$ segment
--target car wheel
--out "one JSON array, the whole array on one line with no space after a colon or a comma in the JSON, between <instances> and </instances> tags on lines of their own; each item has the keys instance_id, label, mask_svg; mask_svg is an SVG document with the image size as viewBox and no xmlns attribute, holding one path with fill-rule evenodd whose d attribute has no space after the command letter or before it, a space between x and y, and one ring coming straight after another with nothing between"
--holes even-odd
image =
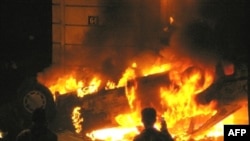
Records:
<instances>
[{"instance_id":1,"label":"car wheel","mask_svg":"<svg viewBox=\"0 0 250 141\"><path fill-rule=\"evenodd\" d=\"M20 113L25 119L30 120L31 120L32 112L37 108L42 107L44 108L46 112L47 120L49 121L53 120L56 114L56 106L54 101L53 96L49 89L43 85L37 82L35 78L29 78L23 82L18 90L18 102L17 102Z\"/></svg>"}]
</instances>

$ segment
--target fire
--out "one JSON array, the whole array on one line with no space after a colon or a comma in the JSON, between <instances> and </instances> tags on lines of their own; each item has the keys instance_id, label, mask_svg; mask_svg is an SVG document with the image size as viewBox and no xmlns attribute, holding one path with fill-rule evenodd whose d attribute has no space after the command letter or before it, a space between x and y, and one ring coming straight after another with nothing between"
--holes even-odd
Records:
<instances>
[{"instance_id":1,"label":"fire","mask_svg":"<svg viewBox=\"0 0 250 141\"><path fill-rule=\"evenodd\" d=\"M66 75L64 76L63 76L57 79L56 83L53 85L49 86L49 88L54 95L55 92L59 92L60 94L64 94L70 91L73 91L79 88L79 84L81 87L81 82L77 82L75 78L73 77L75 76L70 75Z\"/></svg>"},{"instance_id":2,"label":"fire","mask_svg":"<svg viewBox=\"0 0 250 141\"><path fill-rule=\"evenodd\" d=\"M213 115L217 111L213 110L214 102L210 103L210 105L206 106L202 106L197 104L194 99L195 95L207 88L213 81L213 71L209 70L205 70L194 67L186 66L186 69L181 69L178 73L178 70L171 71L172 66L169 64L163 64L159 65L154 65L149 68L142 70L141 73L145 76L152 74L170 71L170 78L173 83L168 87L163 86L159 89L159 93L161 98L160 102L163 109L167 109L163 113L159 113L166 118L165 119L167 122L170 129L175 127L181 121L189 121L190 118L201 115ZM127 114L121 114L116 116L115 120L120 126L120 127L109 129L104 129L96 130L88 134L91 138L95 138L103 140L132 140L125 136L129 133L123 131L130 131L130 135L133 136L139 132L139 129L134 130L134 127L143 127L141 123L140 114L140 107L138 104L139 100L136 95L137 86L135 81L135 85L126 91L126 95L132 112ZM126 81L135 79L138 69L136 63L133 63L125 72L123 76L119 81L120 86L125 85ZM179 131L172 133L177 135L186 130L189 127L181 126L184 128ZM160 124L158 121L156 125L158 129ZM119 132L119 134L112 134L115 132ZM182 70L187 70L183 72ZM123 136L120 135L123 134Z\"/></svg>"},{"instance_id":3,"label":"fire","mask_svg":"<svg viewBox=\"0 0 250 141\"><path fill-rule=\"evenodd\" d=\"M97 77L92 78L89 82L81 80L78 81L74 76L75 75L70 74L58 78L55 83L49 86L49 88L52 93L53 94L58 93L61 95L65 94L69 92L77 91L77 96L79 97L83 97L84 95L93 93L98 91L98 89L101 83L101 80Z\"/></svg>"},{"instance_id":4,"label":"fire","mask_svg":"<svg viewBox=\"0 0 250 141\"><path fill-rule=\"evenodd\" d=\"M73 124L76 130L75 129L76 133L80 133L82 129L81 123L83 122L83 118L81 118L81 113L78 111L82 108L78 107L76 107L73 109L72 118Z\"/></svg>"},{"instance_id":5,"label":"fire","mask_svg":"<svg viewBox=\"0 0 250 141\"><path fill-rule=\"evenodd\" d=\"M209 86L212 82L211 75L213 74L206 73L207 77L204 77L199 69L195 69L190 72L181 74L182 73L176 73L176 72L171 75L175 83L171 85L168 87L162 87L160 90L162 106L164 106L164 108L169 109L163 113L164 117L175 117L173 118L168 118L168 123L169 127L174 127L178 120L179 121L200 115L205 115L210 114L216 112L212 110L213 103L209 106L204 106L200 107L195 101L194 98L197 93L202 91ZM200 82L202 81L200 80L204 81L205 82ZM202 77L206 80L201 80L204 79Z\"/></svg>"},{"instance_id":6,"label":"fire","mask_svg":"<svg viewBox=\"0 0 250 141\"><path fill-rule=\"evenodd\" d=\"M233 114L229 116L223 120L212 127L202 135L196 137L195 139L198 140L204 138L204 136L212 138L218 138L223 136L223 128L225 124L231 124L235 123L235 115Z\"/></svg>"},{"instance_id":7,"label":"fire","mask_svg":"<svg viewBox=\"0 0 250 141\"><path fill-rule=\"evenodd\" d=\"M85 84L80 81L79 83L82 84L81 87L80 86L77 90L77 93L78 97L82 97L87 94L90 94L98 91L98 89L101 83L101 80L97 78L93 78L88 84L89 85L83 85Z\"/></svg>"},{"instance_id":8,"label":"fire","mask_svg":"<svg viewBox=\"0 0 250 141\"><path fill-rule=\"evenodd\" d=\"M131 113L120 114L115 117L115 121L119 126L111 128L98 129L88 133L85 135L94 140L96 139L108 141L123 140L123 141L130 140L144 128L141 122L140 115L141 106L140 104L143 99L138 98L138 83L136 78L142 76L142 77L152 75L150 74L155 74L167 72L169 79L169 84L160 86L155 92L155 97L159 97L161 101L158 101L158 118L163 116L168 125L169 130L172 135L181 137L182 139L190 136L187 133L190 127L190 122L198 117L212 117L217 111L213 109L217 102L213 101L206 105L199 105L195 99L195 96L210 86L213 82L215 77L214 68L206 67L192 64L188 59L186 62L170 63L162 63L161 60L157 60L155 64L144 68L139 68L139 65L134 61L131 66L126 69L117 84L109 80L106 82L105 89L112 89L120 87L125 87L127 100L131 110ZM84 80L78 81L71 75L67 75L58 79L56 84L49 87L52 92L58 92L62 94L72 91L76 91L78 97L83 97L88 94L92 94L98 91L102 81L99 77L94 77L88 81ZM82 129L82 122L85 122L80 113L81 107L74 107L72 114L72 120L76 133L80 133ZM221 129L223 123L219 123L215 126L211 130L207 131L207 135L215 137L220 136L222 132ZM156 128L160 129L160 121L157 119ZM174 128L178 126L178 130ZM131 85L127 82L133 83Z\"/></svg>"},{"instance_id":9,"label":"fire","mask_svg":"<svg viewBox=\"0 0 250 141\"><path fill-rule=\"evenodd\" d=\"M138 128L133 127L129 128L119 127L115 127L117 128L112 128L97 130L87 134L87 136L91 138L93 140L97 139L101 140L110 141L115 141L113 140L117 141L119 140L128 141L132 140L134 136L134 133L139 133L137 129Z\"/></svg>"},{"instance_id":10,"label":"fire","mask_svg":"<svg viewBox=\"0 0 250 141\"><path fill-rule=\"evenodd\" d=\"M137 66L136 62L135 64L134 62L131 67L128 67L125 71L125 72L122 77L119 81L117 86L120 87L125 86L128 80L133 79L137 76L136 75L135 69Z\"/></svg>"},{"instance_id":11,"label":"fire","mask_svg":"<svg viewBox=\"0 0 250 141\"><path fill-rule=\"evenodd\" d=\"M151 75L149 74L154 74L164 72L170 69L171 67L171 65L169 64L164 64L160 65L155 65L148 69L143 70L143 71L144 76Z\"/></svg>"}]
</instances>

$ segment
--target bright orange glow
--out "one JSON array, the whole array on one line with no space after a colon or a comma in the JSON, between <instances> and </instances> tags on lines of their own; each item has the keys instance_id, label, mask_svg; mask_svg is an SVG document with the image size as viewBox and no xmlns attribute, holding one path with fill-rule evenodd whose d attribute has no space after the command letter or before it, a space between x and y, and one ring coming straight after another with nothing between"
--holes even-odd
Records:
<instances>
[{"instance_id":1,"label":"bright orange glow","mask_svg":"<svg viewBox=\"0 0 250 141\"><path fill-rule=\"evenodd\" d=\"M136 68L137 66L138 65L134 62L132 65L132 68Z\"/></svg>"},{"instance_id":2,"label":"bright orange glow","mask_svg":"<svg viewBox=\"0 0 250 141\"><path fill-rule=\"evenodd\" d=\"M135 109L134 108L133 102L134 102L136 98L136 94L135 89L136 91L136 86L131 87L129 90L126 86L126 96L128 100L129 105L131 109Z\"/></svg>"},{"instance_id":3,"label":"bright orange glow","mask_svg":"<svg viewBox=\"0 0 250 141\"><path fill-rule=\"evenodd\" d=\"M67 92L74 91L79 88L78 83L75 78L71 75L67 75L63 76L57 79L56 83L53 85L49 86L49 88L54 95L55 92L59 92L61 94L66 94ZM81 81L80 84L81 86Z\"/></svg>"},{"instance_id":4,"label":"bright orange glow","mask_svg":"<svg viewBox=\"0 0 250 141\"><path fill-rule=\"evenodd\" d=\"M89 81L85 81L79 80L79 81L72 75L66 75L57 79L55 84L54 85L50 85L49 88L52 93L53 94L58 93L61 95L66 94L69 92L77 92L77 96L79 97L83 97L84 95L93 93L98 91L98 89L101 83L101 81L99 78L95 77L88 82Z\"/></svg>"},{"instance_id":5,"label":"bright orange glow","mask_svg":"<svg viewBox=\"0 0 250 141\"><path fill-rule=\"evenodd\" d=\"M145 76L158 73L165 72L171 68L171 65L169 64L164 64L160 65L159 66L157 65L151 66L153 67L146 69L142 70L144 71L142 72L144 76Z\"/></svg>"},{"instance_id":6,"label":"bright orange glow","mask_svg":"<svg viewBox=\"0 0 250 141\"><path fill-rule=\"evenodd\" d=\"M162 106L164 106L164 108L168 109L167 111L163 113L165 118L166 117L175 117L166 119L170 128L175 126L177 122L182 120L185 119L189 119L190 117L194 117L198 115L205 115L214 113L215 111L211 110L213 105L207 106L203 106L201 107L197 105L194 99L194 96L199 92L204 90L208 85L212 83L211 78L210 80L211 76L206 78L208 78L207 80L205 77L205 83L203 83L203 85L199 84L203 76L202 75L198 70L194 69L194 70L188 73L173 73L172 78L177 83L169 86L170 87L163 87L160 89Z\"/></svg>"},{"instance_id":7,"label":"bright orange glow","mask_svg":"<svg viewBox=\"0 0 250 141\"><path fill-rule=\"evenodd\" d=\"M111 89L117 88L116 87L116 86L115 82L109 81L107 81L107 83L105 87L106 90Z\"/></svg>"},{"instance_id":8,"label":"bright orange glow","mask_svg":"<svg viewBox=\"0 0 250 141\"><path fill-rule=\"evenodd\" d=\"M73 122L74 128L75 126L75 131L76 133L80 133L82 129L81 123L83 122L83 118L81 117L81 113L78 111L82 108L78 107L75 107L73 110L72 114L72 118L71 116Z\"/></svg>"},{"instance_id":9,"label":"bright orange glow","mask_svg":"<svg viewBox=\"0 0 250 141\"><path fill-rule=\"evenodd\" d=\"M97 78L93 78L85 87L81 82L82 86L81 87L77 89L77 93L78 97L83 97L84 95L93 93L97 92L99 87L101 83L101 80Z\"/></svg>"},{"instance_id":10,"label":"bright orange glow","mask_svg":"<svg viewBox=\"0 0 250 141\"><path fill-rule=\"evenodd\" d=\"M174 18L173 17L169 17L170 24L173 24L174 20Z\"/></svg>"},{"instance_id":11,"label":"bright orange glow","mask_svg":"<svg viewBox=\"0 0 250 141\"><path fill-rule=\"evenodd\" d=\"M134 135L138 133L139 131L138 132L137 128L133 127L129 128L119 127L115 127L117 128L112 128L97 130L87 134L87 136L91 138L92 140L96 140L96 139L100 140L111 141L120 141L118 140L127 141L131 141L133 139Z\"/></svg>"},{"instance_id":12,"label":"bright orange glow","mask_svg":"<svg viewBox=\"0 0 250 141\"><path fill-rule=\"evenodd\" d=\"M195 95L207 88L213 81L213 72L209 69L201 69L194 67L190 67L190 63L186 63L186 69L183 65L180 70L172 70L174 66L171 66L171 64L167 64L153 65L150 67L141 70L143 76L147 76L151 74L154 74L169 71L169 75L171 83L171 85L161 86L159 89L159 94L161 98L161 107L167 111L159 114L169 118L164 119L167 121L169 129L176 127L175 126L181 123L179 121L189 121L190 118L201 115L213 115L217 112L213 108L214 104L213 102L209 105L205 106L197 105L194 99ZM134 127L142 127L140 116L140 106L137 104L141 101L136 97L137 87L137 81L135 80L136 76L135 70L139 69L134 67L135 68L128 68L125 72L123 76L120 80L120 86L124 86L128 79L131 84L132 82L132 86L126 87L126 94L130 108L132 112L127 114L121 114L116 116L116 122L122 127L128 130ZM91 133L92 137L102 139L104 138L103 134L107 137L103 140L112 140L112 141L117 139L116 134L114 137L106 132L110 130L100 129L101 130L96 130ZM181 130L175 130L179 132L172 131L172 135L184 134L180 133L187 130L188 126L182 126ZM124 133L123 139L126 140L127 139ZM155 125L159 127L160 123L159 122ZM116 133L117 131L120 129L116 129ZM136 132L130 134L136 134ZM131 66L136 66L135 64ZM178 89L175 88L178 86ZM121 136L121 134L118 135Z\"/></svg>"},{"instance_id":13,"label":"bright orange glow","mask_svg":"<svg viewBox=\"0 0 250 141\"><path fill-rule=\"evenodd\" d=\"M174 136L176 136L182 139L188 139L189 135L186 133L190 127L190 122L194 119L202 119L195 124L202 125L204 121L215 115L217 111L214 108L218 102L212 100L209 104L205 105L198 104L195 97L208 88L213 83L215 76L214 77L215 72L214 67L210 67L192 63L189 59L178 61L174 61L171 63L167 62L163 63L160 59L157 59L155 64L143 65L143 68L138 67L141 66L134 61L124 72L117 84L111 81L106 81L105 89L114 89L120 87L125 87L125 93L131 112L128 113L118 114L115 118L118 127L97 129L85 134L92 139L96 139L108 141L112 141L123 140L123 141L130 140L143 129L140 116L141 106L143 100L144 92L146 97L153 96L152 100L159 97L160 101L155 101L158 113L158 118L163 116L167 123L170 133ZM100 78L96 77L86 80L77 81L71 74L63 77L60 77L55 84L49 87L53 93L58 92L62 94L72 91L77 92L77 97L83 97L88 94L97 93L102 81ZM148 77L151 75L161 74L161 73L165 74L166 82L157 84L154 88L154 92L149 91L152 89L143 87L148 86L136 78L143 78ZM72 121L77 133L80 133L82 129L81 125L84 121L80 113L80 107L75 107L72 114ZM225 121L219 123L211 129L206 132L206 136L218 137L222 135L221 128ZM160 122L158 119L155 127L159 129L160 127ZM205 136L202 135L194 137L198 139ZM229 71L233 70L229 64Z\"/></svg>"},{"instance_id":14,"label":"bright orange glow","mask_svg":"<svg viewBox=\"0 0 250 141\"><path fill-rule=\"evenodd\" d=\"M120 87L125 86L128 80L133 79L136 77L136 73L134 68L129 68L131 67L127 68L121 79L119 81L117 87Z\"/></svg>"},{"instance_id":15,"label":"bright orange glow","mask_svg":"<svg viewBox=\"0 0 250 141\"><path fill-rule=\"evenodd\" d=\"M120 126L125 127L134 127L134 125L140 125L141 127L141 121L139 113L141 112L132 112L134 113L125 114L121 114L117 116L116 117L115 119Z\"/></svg>"}]
</instances>

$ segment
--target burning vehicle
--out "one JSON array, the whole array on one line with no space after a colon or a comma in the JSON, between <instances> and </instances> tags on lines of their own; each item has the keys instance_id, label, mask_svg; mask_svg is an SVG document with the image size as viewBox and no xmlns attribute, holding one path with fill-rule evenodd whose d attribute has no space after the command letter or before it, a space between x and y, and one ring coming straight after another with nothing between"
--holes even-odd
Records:
<instances>
[{"instance_id":1,"label":"burning vehicle","mask_svg":"<svg viewBox=\"0 0 250 141\"><path fill-rule=\"evenodd\" d=\"M221 11L220 3L213 4L208 1L200 2L194 0L181 3L171 0L150 0L116 1L112 0L100 1L86 1L70 0L58 1L54 0L52 4L52 34L52 57L52 65L36 74L36 78L22 86L24 92L19 100L19 106L27 115L24 120L28 120L32 109L38 106L43 106L47 109L48 115L51 120L51 127L60 133L65 130L69 130L85 140L101 140L105 141L130 140L143 129L140 118L140 111L143 107L150 106L156 108L158 115L156 128L160 128L160 119L164 119L167 123L169 131L174 137L176 141L181 140L223 140L223 124L249 124L248 87L248 68L245 61L246 53L245 48L239 49L239 53L235 53L235 47L239 45L243 46L241 41L242 37L237 37L237 32L231 33L231 28L238 32L240 26L237 21L230 25L224 22L232 18L222 19L223 15L215 15L226 11ZM210 13L205 10L215 6L218 11ZM239 17L232 16L233 21ZM229 8L236 8L230 4Z\"/></svg>"},{"instance_id":2,"label":"burning vehicle","mask_svg":"<svg viewBox=\"0 0 250 141\"><path fill-rule=\"evenodd\" d=\"M152 106L158 110L159 114L159 118L164 117L168 124L168 128L177 140L180 139L203 138L206 134L208 139L215 138L223 134L215 129L210 129L219 123L221 129L225 119L246 108L248 104L247 97L247 67L243 65L234 68L238 68L232 72L231 63L229 67L220 65L213 71L204 69L194 66L186 67L182 73L170 70L146 75L139 77L135 77L135 72L139 71L134 67L128 68L118 87L110 84L99 90L97 89L101 82L95 79L88 86L78 85L78 90L64 93L56 92L50 93L55 87L59 90L57 86L51 86L48 92L46 87L38 86L34 88L22 98L24 105L22 106L29 114L32 107L32 102L46 106L48 111L54 111L50 108L56 107L57 111L55 127L66 130L70 130L77 133L78 136L87 136L84 138L104 140L110 139L115 140L130 140L135 134L139 132L142 127L139 116L141 107ZM48 101L48 94L45 99L43 93L50 94L52 95L56 105L49 105L51 101ZM38 92L35 88L42 88L47 91ZM244 110L239 113L246 116ZM231 118L230 122L236 123ZM115 137L113 132L117 132ZM73 85L76 83L68 83ZM65 87L66 84L60 86ZM58 87L61 84L57 83ZM179 127L176 131L176 126ZM214 134L218 132L218 135Z\"/></svg>"},{"instance_id":3,"label":"burning vehicle","mask_svg":"<svg viewBox=\"0 0 250 141\"><path fill-rule=\"evenodd\" d=\"M98 140L129 140L141 130L139 112L142 107L149 106L155 107L159 113L159 118L164 117L168 124L169 130L177 139L186 140L192 138L199 140L211 140L222 136L223 124L248 124L247 72L248 68L244 65L244 61L240 61L244 55L244 48L237 53L235 47L243 44L239 41L242 37L230 32L230 29L240 30L239 18L233 15L226 20L220 19L227 8L236 9L237 5L231 3L224 7L220 3L205 1L201 2L193 1L183 1L183 3L169 0L125 1L118 2L110 0L104 2L68 1L64 3L54 2L54 39L53 46L56 51L54 58L57 64L46 70L38 76L39 81L48 87L52 92L59 108L58 124L61 128L73 130L79 135ZM218 9L212 13L207 12L210 7ZM229 26L228 20L232 21Z\"/></svg>"},{"instance_id":4,"label":"burning vehicle","mask_svg":"<svg viewBox=\"0 0 250 141\"><path fill-rule=\"evenodd\" d=\"M61 128L71 129L80 135L86 136L92 139L107 140L131 140L134 135L140 131L141 126L139 115L141 107L152 106L156 108L159 113L158 118L164 117L168 124L169 129L176 139L183 139L187 140L193 138L197 140L201 140L205 138L208 140L217 139L223 135L222 129L224 124L229 124L240 122L237 118L232 121L232 118L228 123L224 120L232 116L237 115L237 111L244 115L241 110L246 108L248 104L247 83L247 70L246 66L238 66L239 69L229 75L224 75L224 71L231 71L229 70L223 70L220 65L216 70L217 80L209 80L209 73L197 67L191 66L184 70L182 74L178 74L175 72L168 71L130 79L122 86L90 93L83 96L78 94L83 91L70 92L61 95L57 95L58 108L63 110L59 114L68 116L59 116L58 120L60 123ZM68 124L64 123L68 120ZM116 132L115 136L112 132ZM218 126L216 130L216 125Z\"/></svg>"}]
</instances>

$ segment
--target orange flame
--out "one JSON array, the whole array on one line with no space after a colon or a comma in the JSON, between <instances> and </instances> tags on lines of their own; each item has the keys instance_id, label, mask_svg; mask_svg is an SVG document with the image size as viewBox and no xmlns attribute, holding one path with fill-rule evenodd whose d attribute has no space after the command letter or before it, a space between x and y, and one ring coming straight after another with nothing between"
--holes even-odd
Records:
<instances>
[{"instance_id":1,"label":"orange flame","mask_svg":"<svg viewBox=\"0 0 250 141\"><path fill-rule=\"evenodd\" d=\"M190 119L194 117L205 116L210 117L216 113L213 106L217 103L213 101L208 105L199 105L195 100L195 96L210 86L214 80L214 68L204 67L194 65L188 60L182 62L168 63L162 63L158 59L155 64L148 67L138 68L138 64L135 62L129 67L125 71L123 75L116 85L113 81L107 81L105 89L112 89L120 87L125 87L127 100L131 110L131 113L122 114L116 115L115 120L119 126L117 127L96 130L86 134L86 135L92 139L98 139L107 141L122 140L132 140L132 137L138 133L143 128L139 114L141 109L140 105L141 99L138 98L138 87L136 78L139 76L146 76L157 73L168 72L170 84L160 86L158 90L155 92L160 98L159 104L163 110L156 109L159 111L159 116L163 116L167 122L170 131L172 135L185 137L184 135L189 127ZM59 78L56 84L49 87L52 92L58 91L62 94L70 91L77 90L77 95L81 97L98 91L101 81L98 77L94 77L89 81L77 81L73 76L69 75L64 77ZM83 121L79 114L80 107L75 107L72 114L72 120L78 134L82 130L81 124ZM221 122L216 126L207 132L207 135L212 136L217 136L221 135ZM155 126L159 129L160 125L158 120ZM127 82L133 83L132 86L128 87L129 83ZM173 129L178 126L178 131Z\"/></svg>"},{"instance_id":2,"label":"orange flame","mask_svg":"<svg viewBox=\"0 0 250 141\"><path fill-rule=\"evenodd\" d=\"M168 119L166 119L168 122L169 127L174 127L175 123L183 119L187 119L191 117L194 117L198 115L205 115L213 113L213 115L215 111L212 110L213 103L212 102L210 106L200 106L195 102L194 98L197 93L202 91L209 86L212 82L212 74L208 74L210 73L208 71L205 75L205 79L203 85L199 84L202 82L200 82L203 76L202 75L200 71L196 70L195 70L188 74L190 76L184 76L187 74L183 73L173 73L172 76L172 80L177 83L168 87L161 87L160 91L161 95L162 105L167 110L163 113L164 117L168 117ZM170 118L173 117L175 118Z\"/></svg>"},{"instance_id":3,"label":"orange flame","mask_svg":"<svg viewBox=\"0 0 250 141\"><path fill-rule=\"evenodd\" d=\"M80 88L81 89L77 89L77 96L79 97L83 97L84 95L93 93L98 91L98 89L101 83L101 82L102 81L97 78L93 78L88 84L86 87L83 83L80 84L82 84Z\"/></svg>"},{"instance_id":4,"label":"orange flame","mask_svg":"<svg viewBox=\"0 0 250 141\"><path fill-rule=\"evenodd\" d=\"M163 86L159 89L159 93L161 98L160 102L163 109L167 109L166 111L160 114L165 117L169 128L171 128L179 122L199 115L213 115L216 111L212 109L214 103L212 103L208 106L201 106L196 103L194 99L195 95L207 88L213 81L213 71L209 69L205 70L194 67L190 67L190 63L186 63L186 68L182 66L180 70L172 70L175 67L170 64L166 64L154 65L148 68L142 70L141 73L145 76L152 74L164 72L171 70L169 76L170 80L174 83L167 87ZM132 112L127 114L121 114L116 116L116 121L120 126L119 128L115 128L118 132L120 127L127 129L126 131L136 126L138 127L142 127L140 116L140 106L137 104L141 101L136 97L137 83L137 82L131 87L126 89L126 95ZM135 79L137 75L136 71L138 70L136 63L133 63L133 67L129 67L125 72L122 78L120 80L118 85L122 86L129 80L133 80L131 82ZM116 140L117 136L112 134L108 134L109 129L99 129L101 130L96 130L90 133L92 138L96 138L104 140ZM130 134L134 135L138 133L138 130L130 133ZM128 139L124 133L122 139L124 140ZM183 125L182 132L187 130L187 126L185 129ZM155 125L159 127L160 123L159 122ZM173 132L171 133L178 134L177 132ZM175 86L179 86L177 90ZM119 133L123 133L121 130Z\"/></svg>"},{"instance_id":5,"label":"orange flame","mask_svg":"<svg viewBox=\"0 0 250 141\"><path fill-rule=\"evenodd\" d=\"M76 92L78 97L83 97L84 95L93 93L98 91L98 89L101 83L101 81L100 79L96 77L92 78L89 82L81 80L79 82L73 75L69 74L61 77L57 79L55 84L54 85L50 85L49 88L52 93L53 94L58 93L61 95L66 94L69 92L77 91Z\"/></svg>"},{"instance_id":6,"label":"orange flame","mask_svg":"<svg viewBox=\"0 0 250 141\"><path fill-rule=\"evenodd\" d=\"M54 95L55 92L59 92L61 94L66 94L68 92L73 91L79 88L79 84L81 87L81 82L78 83L74 77L75 76L70 75L67 75L63 76L57 79L56 83L54 84L56 85L53 85L49 86L49 88Z\"/></svg>"},{"instance_id":7,"label":"orange flame","mask_svg":"<svg viewBox=\"0 0 250 141\"><path fill-rule=\"evenodd\" d=\"M78 107L75 107L73 110L72 114L72 118L71 116L73 122L74 128L75 126L75 131L76 133L80 133L82 129L81 123L83 122L83 118L81 117L81 113L78 111L82 108Z\"/></svg>"},{"instance_id":8,"label":"orange flame","mask_svg":"<svg viewBox=\"0 0 250 141\"><path fill-rule=\"evenodd\" d=\"M111 141L115 140L116 141L120 140L125 141L131 141L133 139L134 135L133 133L139 133L137 129L134 127L129 128L119 127L114 127L116 128L111 128L99 130L93 131L92 133L88 133L87 136L91 138L93 140L98 139L100 140ZM110 134L111 133L113 134Z\"/></svg>"}]
</instances>

